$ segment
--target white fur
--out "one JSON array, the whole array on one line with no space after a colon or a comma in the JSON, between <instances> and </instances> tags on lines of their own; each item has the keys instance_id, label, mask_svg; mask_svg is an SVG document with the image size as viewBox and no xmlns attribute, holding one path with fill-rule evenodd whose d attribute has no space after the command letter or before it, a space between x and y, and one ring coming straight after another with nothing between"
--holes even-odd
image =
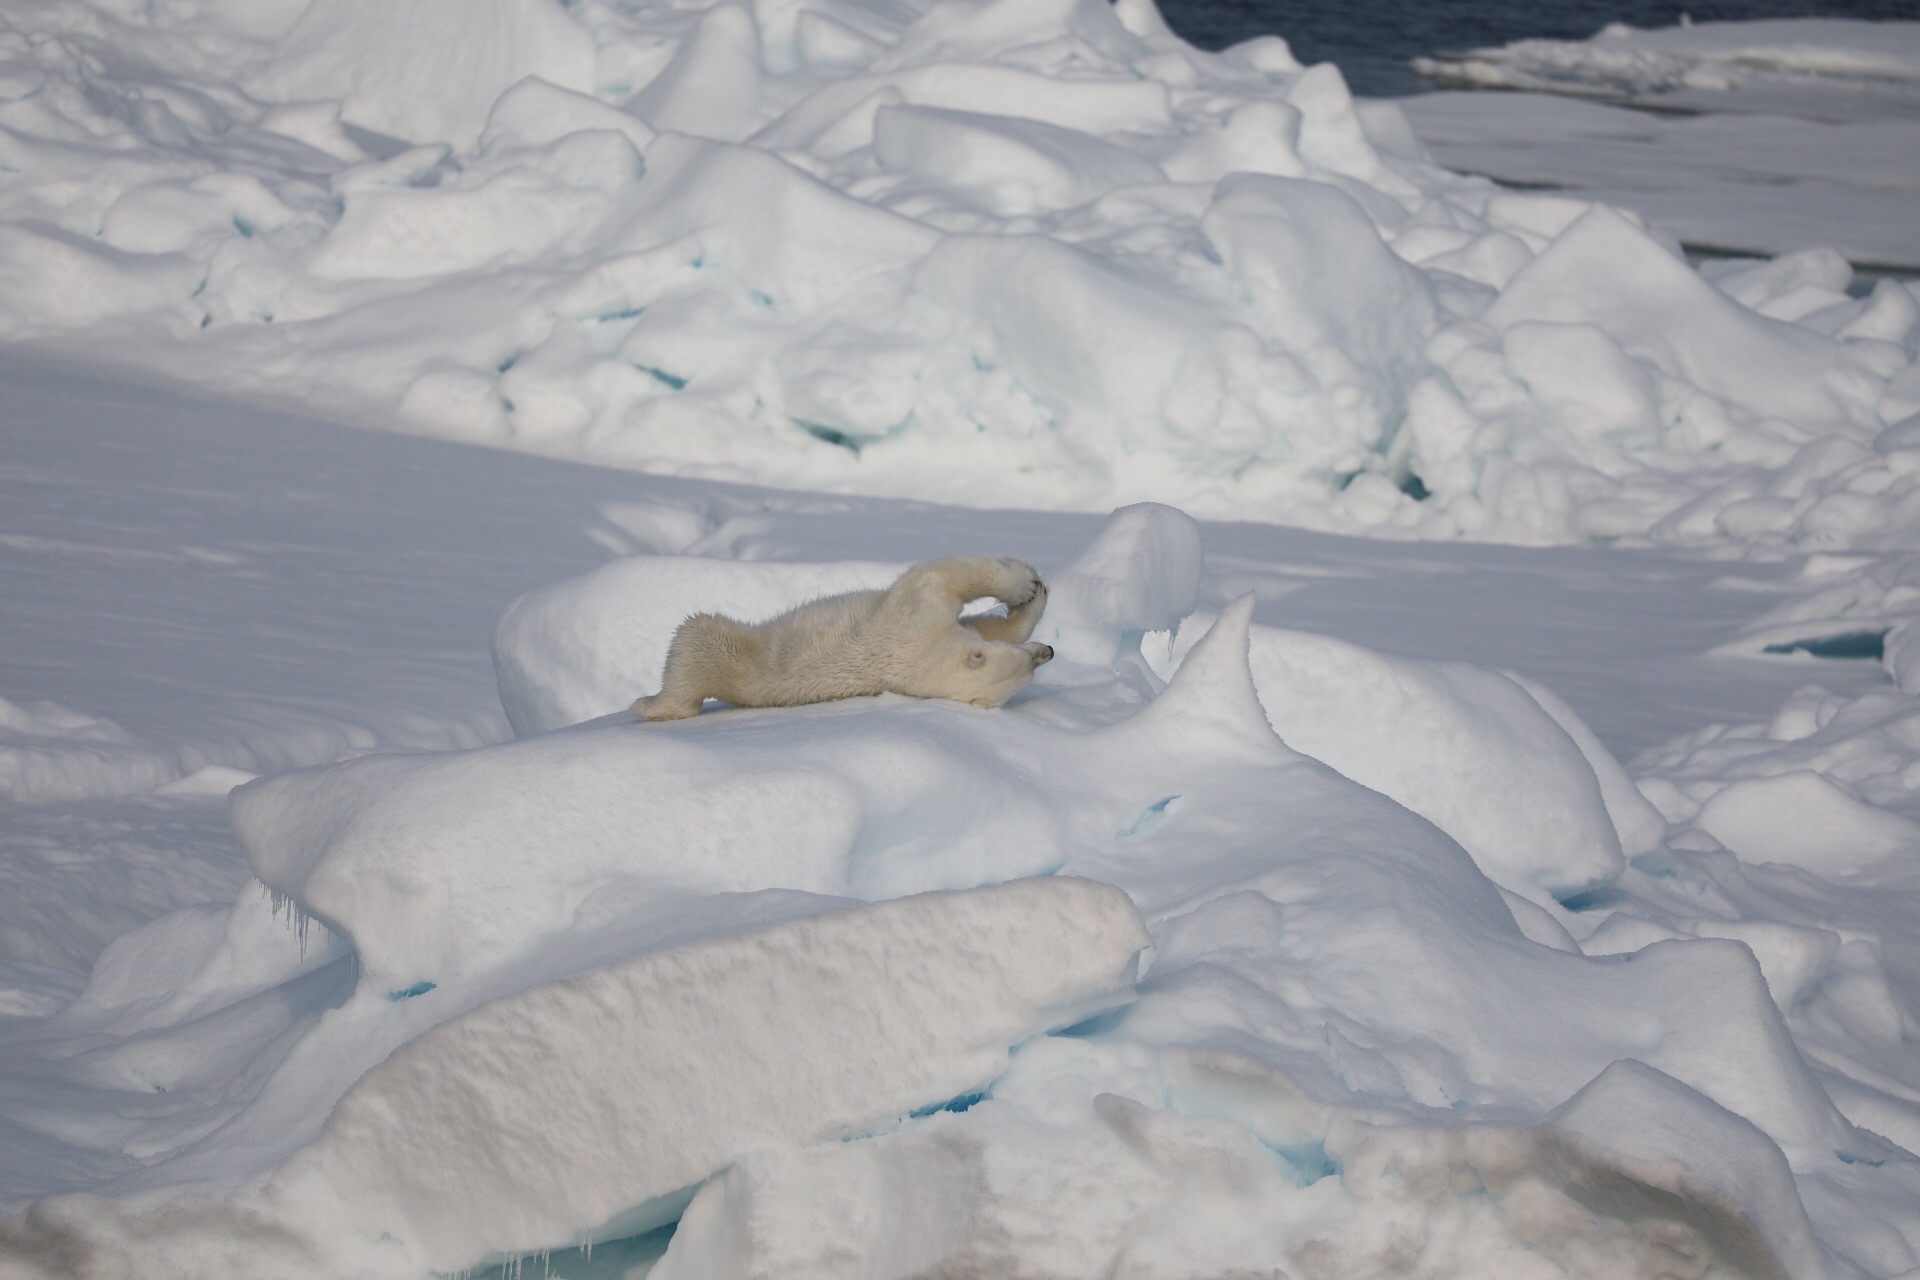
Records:
<instances>
[{"instance_id":1,"label":"white fur","mask_svg":"<svg viewBox=\"0 0 1920 1280\"><path fill-rule=\"evenodd\" d=\"M913 565L888 589L851 592L816 600L762 623L748 624L714 614L697 614L682 622L670 645L660 694L636 700L632 710L644 720L680 719L698 714L705 697L749 707L790 706L887 692L964 701L980 707L998 707L1030 681L1036 667L1054 656L1051 647L1027 640L1046 605L1046 588L1030 565L1012 558L957 557ZM984 596L1005 602L1009 613L959 620L961 607Z\"/></svg>"}]
</instances>

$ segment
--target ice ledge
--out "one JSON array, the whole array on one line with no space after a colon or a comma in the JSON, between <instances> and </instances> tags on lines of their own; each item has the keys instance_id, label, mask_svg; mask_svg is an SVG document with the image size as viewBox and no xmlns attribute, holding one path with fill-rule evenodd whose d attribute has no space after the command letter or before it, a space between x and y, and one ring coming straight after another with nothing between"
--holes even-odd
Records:
<instances>
[{"instance_id":1,"label":"ice ledge","mask_svg":"<svg viewBox=\"0 0 1920 1280\"><path fill-rule=\"evenodd\" d=\"M1087 879L1044 878L964 891L931 893L820 914L642 956L493 1001L408 1043L359 1081L338 1104L318 1145L283 1171L282 1177L311 1176L316 1162L366 1236L397 1238L416 1265L451 1273L486 1259L572 1245L633 1207L689 1187L752 1149L869 1133L920 1108L984 1086L1006 1068L1009 1046L1084 1013L1090 1000L1124 998L1148 934L1125 893Z\"/></svg>"}]
</instances>

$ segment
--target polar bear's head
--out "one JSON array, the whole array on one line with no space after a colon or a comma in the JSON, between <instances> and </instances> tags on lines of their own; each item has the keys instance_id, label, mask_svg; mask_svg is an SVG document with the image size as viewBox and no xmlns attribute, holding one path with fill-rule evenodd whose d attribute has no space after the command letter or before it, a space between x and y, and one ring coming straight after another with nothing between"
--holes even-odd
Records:
<instances>
[{"instance_id":1,"label":"polar bear's head","mask_svg":"<svg viewBox=\"0 0 1920 1280\"><path fill-rule=\"evenodd\" d=\"M1015 643L985 639L967 627L956 625L941 643L929 647L898 687L898 691L912 696L963 701L984 708L999 707L1030 682L1037 667L1053 658L1052 647L1038 642Z\"/></svg>"}]
</instances>

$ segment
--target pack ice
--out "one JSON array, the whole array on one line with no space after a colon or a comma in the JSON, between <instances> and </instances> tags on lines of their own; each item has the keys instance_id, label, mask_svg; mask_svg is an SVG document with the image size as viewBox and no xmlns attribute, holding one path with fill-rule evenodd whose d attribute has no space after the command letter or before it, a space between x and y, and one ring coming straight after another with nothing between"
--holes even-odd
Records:
<instances>
[{"instance_id":1,"label":"pack ice","mask_svg":"<svg viewBox=\"0 0 1920 1280\"><path fill-rule=\"evenodd\" d=\"M1098 510L1149 497L1202 514L1386 533L1546 542L1635 539L1780 548L1872 545L1913 535L1917 471L1893 427L1920 413L1920 306L1911 284L1884 280L1860 298L1845 260L1812 249L1695 272L1665 231L1581 199L1511 191L1435 168L1392 104L1354 102L1334 66L1302 67L1275 36L1211 55L1178 40L1148 0L758 0L674 4L307 0L244 7L23 0L0 18L0 337L71 345L236 395L295 403L362 423L675 474L1001 506ZM1704 33L1595 44L1581 67L1606 69L1613 43L1633 75L1727 76L1762 56L1807 71L1791 42ZM1835 37L1814 70L1909 78L1913 60L1898 26L1868 49ZM1861 189L1897 183L1901 164L1880 164Z\"/></svg>"},{"instance_id":2,"label":"pack ice","mask_svg":"<svg viewBox=\"0 0 1920 1280\"><path fill-rule=\"evenodd\" d=\"M20 1276L420 1276L545 1261L555 1275L621 1274L639 1257L665 1276L1420 1274L1809 1277L1889 1274L1915 1221L1920 1161L1837 1110L1782 1010L1819 1022L1823 1046L1873 1052L1837 988L1785 989L1785 937L1670 928L1626 953L1582 914L1595 894L1671 920L1643 882L1664 857L1673 895L1692 883L1656 814L1575 715L1549 692L1490 669L1412 660L1251 622L1252 598L1197 616L1199 529L1173 508L1126 508L1052 583L1078 648L1004 711L889 696L647 725L610 711L647 689L683 594L761 615L894 567L638 556L526 596L495 633L503 700L535 715L515 741L465 751L374 754L245 784L230 807L257 879L234 903L167 914L109 944L80 997L15 1043L26 1079L63 1069L67 1083L9 1119L40 1156L0 1223L0 1260ZM641 637L611 664L592 639L621 618ZM1779 887L1710 863L1752 903Z\"/></svg>"},{"instance_id":3,"label":"pack ice","mask_svg":"<svg viewBox=\"0 0 1920 1280\"><path fill-rule=\"evenodd\" d=\"M1171 35L1148 0L765 0L678 4L296 0L251 5L19 0L0 13L0 336L375 425L693 478L1116 514L1097 541L1052 565L1045 677L1003 711L885 698L640 726L620 710L653 686L671 629L693 607L766 617L814 595L886 582L893 561L796 563L734 493L724 525L668 505L622 514L636 556L522 596L493 632L504 719L455 723L378 683L340 720L286 695L235 743L203 729L174 736L24 689L0 699L0 790L22 800L175 785L214 794L264 768L230 803L255 884L210 904L188 871L155 872L134 930L103 900L32 931L93 955L90 976L9 959L0 1116L0 1270L21 1276L408 1277L464 1272L716 1276L1458 1276L1900 1277L1920 1269L1920 1078L1913 1069L1911 880L1919 688L1920 296L1818 249L1693 269L1659 226L1587 201L1504 190L1432 167L1392 106L1354 102L1333 67L1301 67L1276 37L1207 55ZM1756 584L1786 597L1725 648L1729 662L1876 653L1894 687L1802 688L1767 721L1712 725L1621 765L1554 692L1518 675L1255 622L1187 514L1425 536L1675 543L1730 557L1816 552ZM1753 61L1711 32L1667 52L1709 75ZM9 551L102 553L5 532ZM1891 44L1841 68L1901 67Z\"/></svg>"},{"instance_id":4,"label":"pack ice","mask_svg":"<svg viewBox=\"0 0 1920 1280\"><path fill-rule=\"evenodd\" d=\"M1453 169L1633 209L1674 232L1703 259L1702 272L1737 293L1753 258L1783 256L1806 290L1795 303L1779 297L1756 305L1778 318L1798 318L1833 302L1852 277L1848 261L1911 274L1920 267L1920 228L1908 213L1920 184L1920 23L1819 18L1694 23L1683 16L1678 26L1643 31L1615 21L1585 41L1525 39L1500 47L1418 58L1416 72L1444 87L1504 91L1423 93L1398 104L1435 159Z\"/></svg>"}]
</instances>

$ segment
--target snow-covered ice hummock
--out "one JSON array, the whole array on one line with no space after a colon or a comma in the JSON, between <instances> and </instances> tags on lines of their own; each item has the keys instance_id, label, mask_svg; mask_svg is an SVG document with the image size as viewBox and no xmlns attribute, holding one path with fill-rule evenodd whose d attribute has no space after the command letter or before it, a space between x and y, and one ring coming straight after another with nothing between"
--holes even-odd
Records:
<instances>
[{"instance_id":1,"label":"snow-covered ice hummock","mask_svg":"<svg viewBox=\"0 0 1920 1280\"><path fill-rule=\"evenodd\" d=\"M683 4L300 0L245 8L25 0L0 18L0 335L126 359L223 392L294 401L363 423L685 475L1006 506L1101 510L1142 498L1176 502L1196 514L1428 536L1841 546L1912 536L1918 480L1874 438L1920 411L1920 301L1899 281L1851 298L1847 271L1746 263L1736 279L1702 279L1659 233L1576 199L1504 190L1433 167L1392 104L1355 102L1332 65L1303 68L1274 36L1206 54L1175 38L1148 0L827 0Z\"/></svg>"},{"instance_id":2,"label":"snow-covered ice hummock","mask_svg":"<svg viewBox=\"0 0 1920 1280\"><path fill-rule=\"evenodd\" d=\"M1550 692L1503 673L1467 664L1398 658L1333 638L1255 624L1251 629L1252 671L1268 719L1286 741L1430 819L1462 843L1499 882L1533 898L1566 897L1612 880L1622 868L1622 832L1632 854L1657 846L1665 824L1578 717ZM672 632L685 615L706 609L757 623L823 594L886 585L906 566L852 562L783 564L669 556L632 556L528 594L510 605L495 632L494 650L503 701L521 737L621 711L637 696L657 691ZM1086 679L1075 667L1104 671L1131 665L1163 682L1215 619L1195 613L1200 580L1200 529L1186 514L1158 503L1120 508L1085 552L1049 582L1049 608L1034 636L1056 647L1058 665L1041 670L1040 686ZM1502 801L1516 791L1532 798L1522 811Z\"/></svg>"},{"instance_id":3,"label":"snow-covered ice hummock","mask_svg":"<svg viewBox=\"0 0 1920 1280\"><path fill-rule=\"evenodd\" d=\"M1808 680L1766 723L1708 726L1635 760L1640 789L1690 837L1717 843L1746 861L1798 868L1829 880L1870 882L1898 872L1920 845L1920 811L1912 802L1920 770L1920 556L1810 557L1802 573L1803 589L1720 648L1720 655L1800 663ZM1838 656L1879 659L1890 679L1888 686L1853 697L1836 696L1819 683L1821 660Z\"/></svg>"},{"instance_id":4,"label":"snow-covered ice hummock","mask_svg":"<svg viewBox=\"0 0 1920 1280\"><path fill-rule=\"evenodd\" d=\"M420 778L372 756L348 783L357 797L343 812L333 777L295 774L242 795L235 814L269 883L293 883L295 904L322 903L334 930L294 929L254 886L229 909L204 906L166 916L111 943L79 1000L45 1024L46 1033L110 1038L78 1075L79 1109L114 1098L111 1148L41 1174L56 1183L83 1168L87 1193L42 1197L0 1231L9 1274L64 1274L76 1255L86 1276L417 1276L647 1231L677 1218L695 1184L750 1149L861 1136L985 1087L1006 1068L1008 1047L1124 1002L1145 932L1123 893L1085 880L1055 877L864 904L789 888L701 893L701 880L632 856L633 833L605 824L600 848L456 832L408 862L394 858L426 829L393 819L419 797ZM800 879L764 869L734 878L755 885ZM617 833L628 854L624 870L605 859ZM604 779L628 763L618 752L600 759ZM291 848L294 866L272 861L272 848ZM527 895L538 879L550 910Z\"/></svg>"},{"instance_id":5,"label":"snow-covered ice hummock","mask_svg":"<svg viewBox=\"0 0 1920 1280\"><path fill-rule=\"evenodd\" d=\"M1789 881L1674 839L1604 749L1552 693L1489 669L1407 659L1253 623L1250 596L1207 618L1172 616L1196 598L1194 531L1177 510L1131 508L1052 582L1085 640L1112 664L1064 658L1004 710L888 696L782 710L723 709L664 725L611 714L658 672L593 668L577 643L630 623L654 639L625 651L644 668L689 599L767 610L892 566L735 564L698 557L637 557L521 600L497 633L504 696L549 717L574 714L539 690L565 690L585 721L476 750L371 755L241 786L231 812L259 882L232 904L175 911L110 943L80 998L15 1041L16 1069L64 1079L5 1117L41 1157L0 1218L0 1256L14 1273L167 1276L421 1276L635 1236L678 1219L657 1276L900 1277L938 1272L1061 1276L1388 1275L1415 1259L1435 1275L1890 1276L1911 1268L1920 1231L1920 1161L1848 1118L1913 1113L1864 1063L1891 1061L1902 1030L1871 1019L1880 952L1865 934L1828 948ZM590 1265L584 1249L553 1260L560 1275ZM1747 922L1714 927L1731 895Z\"/></svg>"}]
</instances>

